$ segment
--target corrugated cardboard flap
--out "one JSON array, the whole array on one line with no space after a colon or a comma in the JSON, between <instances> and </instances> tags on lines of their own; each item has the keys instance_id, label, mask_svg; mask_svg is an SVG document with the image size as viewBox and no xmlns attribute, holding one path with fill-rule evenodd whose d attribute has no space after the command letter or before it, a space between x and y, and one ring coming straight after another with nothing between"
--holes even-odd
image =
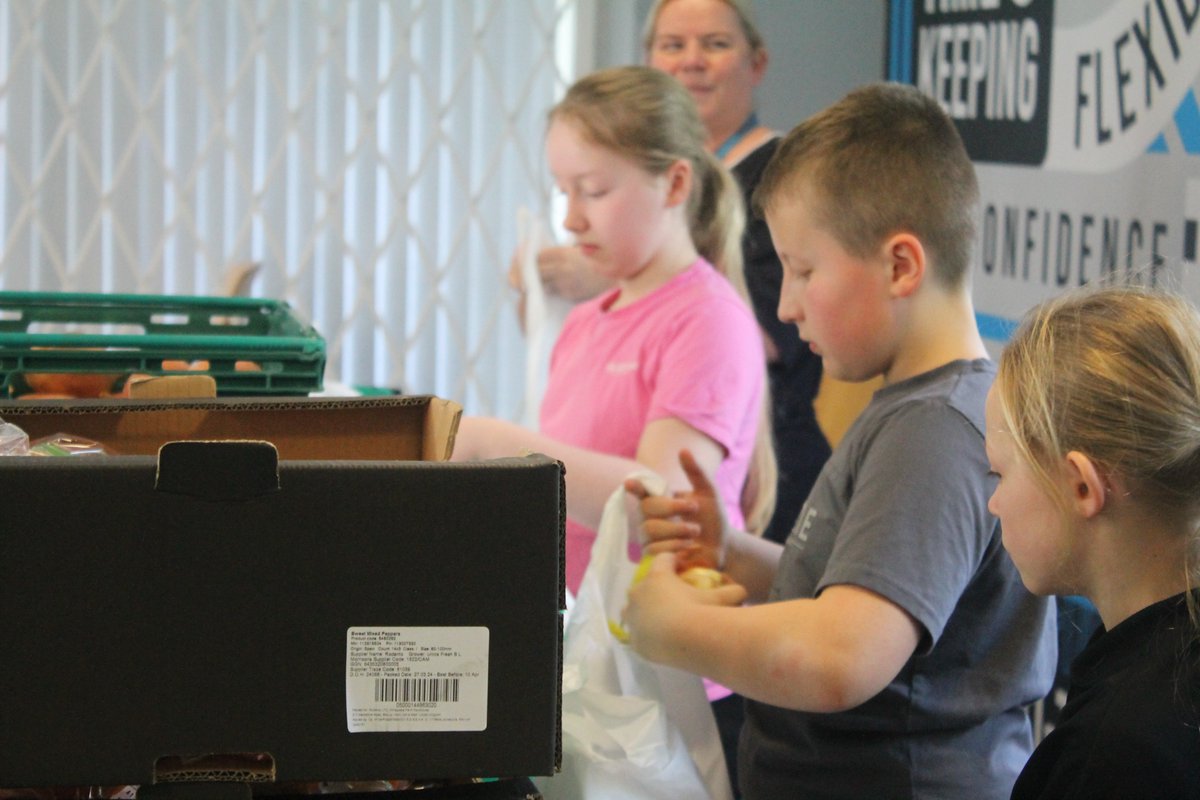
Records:
<instances>
[{"instance_id":1,"label":"corrugated cardboard flap","mask_svg":"<svg viewBox=\"0 0 1200 800\"><path fill-rule=\"evenodd\" d=\"M23 428L32 439L64 432L101 442L114 455L156 455L164 442L180 440L256 440L272 442L282 460L449 460L461 412L459 403L430 396L393 396L350 398L223 398L205 399L14 401L0 404L0 418Z\"/></svg>"}]
</instances>

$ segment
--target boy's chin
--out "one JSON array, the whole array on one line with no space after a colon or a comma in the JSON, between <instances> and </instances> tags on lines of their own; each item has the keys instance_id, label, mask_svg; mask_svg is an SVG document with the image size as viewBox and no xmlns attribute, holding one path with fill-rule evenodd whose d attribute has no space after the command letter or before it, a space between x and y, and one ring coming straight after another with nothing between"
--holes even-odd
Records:
<instances>
[{"instance_id":1,"label":"boy's chin","mask_svg":"<svg viewBox=\"0 0 1200 800\"><path fill-rule=\"evenodd\" d=\"M860 383L870 379L874 376L861 374L861 370L852 369L836 359L818 353L822 363L823 373L832 379L846 383Z\"/></svg>"}]
</instances>

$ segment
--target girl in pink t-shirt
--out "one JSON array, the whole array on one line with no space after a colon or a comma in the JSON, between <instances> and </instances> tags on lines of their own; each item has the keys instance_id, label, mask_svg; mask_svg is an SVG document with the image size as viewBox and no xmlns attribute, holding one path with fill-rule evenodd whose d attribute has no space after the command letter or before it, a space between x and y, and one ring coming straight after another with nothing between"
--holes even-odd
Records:
<instances>
[{"instance_id":1,"label":"girl in pink t-shirt","mask_svg":"<svg viewBox=\"0 0 1200 800\"><path fill-rule=\"evenodd\" d=\"M597 273L615 282L615 288L573 309L554 347L538 433L498 419L463 418L455 443L455 460L501 457L533 449L565 462L567 505L567 586L573 593L579 587L605 501L627 474L644 467L662 476L670 489L686 489L689 484L679 465L678 451L689 449L721 485L731 520L765 525L773 502L774 464L765 417L764 352L761 338L742 286L740 236L745 221L740 192L730 173L704 149L705 133L690 95L671 76L647 67L623 67L597 72L578 81L549 115L546 149L550 171L567 200L564 227L575 236L574 246Z\"/></svg>"}]
</instances>

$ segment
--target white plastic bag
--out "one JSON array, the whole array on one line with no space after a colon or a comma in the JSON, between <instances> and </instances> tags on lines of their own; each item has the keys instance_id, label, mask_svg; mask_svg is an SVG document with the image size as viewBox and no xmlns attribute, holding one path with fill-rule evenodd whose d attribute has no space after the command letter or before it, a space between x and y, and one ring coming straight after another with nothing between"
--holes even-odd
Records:
<instances>
[{"instance_id":1,"label":"white plastic bag","mask_svg":"<svg viewBox=\"0 0 1200 800\"><path fill-rule=\"evenodd\" d=\"M701 677L646 661L613 636L608 622L618 620L636 565L628 559L629 525L624 488L618 488L607 502L588 565L565 627L563 678L563 763L560 775L535 780L547 800L627 800L631 798L674 800L704 799L729 800L732 795L719 737ZM639 475L652 491L658 487Z\"/></svg>"},{"instance_id":2,"label":"white plastic bag","mask_svg":"<svg viewBox=\"0 0 1200 800\"><path fill-rule=\"evenodd\" d=\"M24 430L17 426L0 419L0 456L13 455L28 455L30 441L28 436Z\"/></svg>"},{"instance_id":3,"label":"white plastic bag","mask_svg":"<svg viewBox=\"0 0 1200 800\"><path fill-rule=\"evenodd\" d=\"M543 287L537 265L537 258L540 250L555 243L538 218L523 205L517 213L518 241L521 275L525 293L525 302L523 322L526 348L525 399L522 421L525 426L536 429L538 425L538 415L548 373L550 353L572 304L559 297L548 295Z\"/></svg>"}]
</instances>

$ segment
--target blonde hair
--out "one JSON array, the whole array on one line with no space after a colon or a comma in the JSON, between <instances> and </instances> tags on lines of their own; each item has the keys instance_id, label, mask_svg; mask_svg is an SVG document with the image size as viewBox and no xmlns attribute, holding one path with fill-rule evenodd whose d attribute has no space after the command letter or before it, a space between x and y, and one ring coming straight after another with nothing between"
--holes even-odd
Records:
<instances>
[{"instance_id":1,"label":"blonde hair","mask_svg":"<svg viewBox=\"0 0 1200 800\"><path fill-rule=\"evenodd\" d=\"M680 159L690 162L694 178L687 204L688 227L696 250L730 281L749 307L749 296L744 277L741 239L745 224L745 212L739 187L729 170L704 148L706 134L692 98L680 82L665 73L645 66L625 66L596 71L576 81L549 114L549 122L569 121L587 141L631 161L652 176L662 175ZM776 466L770 431L769 400L761 410L756 442L742 502L748 529L762 532L774 507ZM769 392L764 379L764 396Z\"/></svg>"},{"instance_id":2,"label":"blonde hair","mask_svg":"<svg viewBox=\"0 0 1200 800\"><path fill-rule=\"evenodd\" d=\"M1190 532L1185 565L1189 590L1200 585L1200 327L1200 312L1187 300L1163 290L1131 285L1108 285L1074 290L1044 303L1029 312L1001 356L995 385L1004 425L1018 452L1051 497L1062 497L1052 477L1068 451L1086 454L1105 474L1118 476L1142 505L1188 525ZM1200 620L1193 592L1188 594L1194 625Z\"/></svg>"},{"instance_id":3,"label":"blonde hair","mask_svg":"<svg viewBox=\"0 0 1200 800\"><path fill-rule=\"evenodd\" d=\"M630 160L650 175L661 176L680 159L690 162L694 179L687 206L689 228L696 250L733 281L743 281L740 241L746 218L737 185L731 173L704 149L705 132L691 97L677 80L650 67L626 66L593 72L577 81L550 112L549 121L562 120L572 122L587 141Z\"/></svg>"},{"instance_id":4,"label":"blonde hair","mask_svg":"<svg viewBox=\"0 0 1200 800\"><path fill-rule=\"evenodd\" d=\"M891 235L904 231L917 236L931 256L934 279L945 288L956 290L967 286L979 191L974 168L952 120L935 101L913 86L896 83L876 83L860 87L795 127L782 139L755 192L753 203L766 212L787 196L805 187L812 193L817 221L852 255L865 259Z\"/></svg>"},{"instance_id":5,"label":"blonde hair","mask_svg":"<svg viewBox=\"0 0 1200 800\"><path fill-rule=\"evenodd\" d=\"M734 11L738 22L750 48L752 54L765 50L765 40L757 26L753 9L750 0L721 0ZM656 0L648 14L643 26L642 41L644 54L648 56L652 49L657 28L657 23L663 9L667 5L674 0Z\"/></svg>"}]
</instances>

